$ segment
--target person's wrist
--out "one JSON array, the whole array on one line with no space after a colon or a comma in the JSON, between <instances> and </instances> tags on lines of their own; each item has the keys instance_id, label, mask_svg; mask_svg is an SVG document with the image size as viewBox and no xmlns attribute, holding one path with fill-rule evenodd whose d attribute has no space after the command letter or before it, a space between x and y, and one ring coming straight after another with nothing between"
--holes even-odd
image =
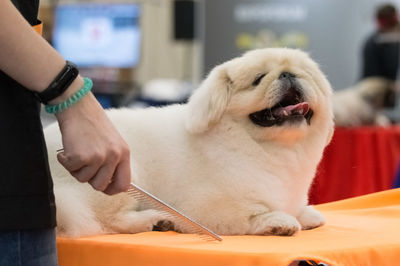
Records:
<instances>
[{"instance_id":1,"label":"person's wrist","mask_svg":"<svg viewBox=\"0 0 400 266\"><path fill-rule=\"evenodd\" d=\"M79 74L75 79L70 85L64 93L63 93L59 96L48 102L49 105L55 105L61 103L65 101L78 91L81 89L84 84L84 80L83 79Z\"/></svg>"},{"instance_id":2,"label":"person's wrist","mask_svg":"<svg viewBox=\"0 0 400 266\"><path fill-rule=\"evenodd\" d=\"M103 109L94 96L90 91L88 94L83 97L80 101L68 108L61 112L55 114L56 117L59 123L65 122L66 121L70 119L77 119L75 118L80 117L93 116L95 113L95 116L99 114L99 110L103 112Z\"/></svg>"}]
</instances>

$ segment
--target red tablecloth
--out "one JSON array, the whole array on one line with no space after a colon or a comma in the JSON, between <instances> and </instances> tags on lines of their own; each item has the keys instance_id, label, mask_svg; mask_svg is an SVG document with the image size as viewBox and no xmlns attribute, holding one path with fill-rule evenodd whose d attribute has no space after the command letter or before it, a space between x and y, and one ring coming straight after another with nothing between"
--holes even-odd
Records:
<instances>
[{"instance_id":1,"label":"red tablecloth","mask_svg":"<svg viewBox=\"0 0 400 266\"><path fill-rule=\"evenodd\" d=\"M388 127L390 128L374 127L348 128L336 128L332 141L325 150L323 158L319 166L317 174L312 188L310 192L310 204L316 204L323 203L376 192L392 188L394 180L395 173L399 166L400 160L400 126Z\"/></svg>"}]
</instances>

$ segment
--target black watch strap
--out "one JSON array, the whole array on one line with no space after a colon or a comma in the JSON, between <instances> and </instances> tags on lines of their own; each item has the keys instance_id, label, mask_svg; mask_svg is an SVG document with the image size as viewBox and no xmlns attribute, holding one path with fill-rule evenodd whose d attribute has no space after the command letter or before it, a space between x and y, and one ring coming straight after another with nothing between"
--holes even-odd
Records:
<instances>
[{"instance_id":1,"label":"black watch strap","mask_svg":"<svg viewBox=\"0 0 400 266\"><path fill-rule=\"evenodd\" d=\"M44 91L40 92L34 92L34 94L38 100L44 104L46 104L50 101L56 98L66 91L69 86L75 79L78 76L79 72L76 65L71 62L66 61L66 65L51 83Z\"/></svg>"}]
</instances>

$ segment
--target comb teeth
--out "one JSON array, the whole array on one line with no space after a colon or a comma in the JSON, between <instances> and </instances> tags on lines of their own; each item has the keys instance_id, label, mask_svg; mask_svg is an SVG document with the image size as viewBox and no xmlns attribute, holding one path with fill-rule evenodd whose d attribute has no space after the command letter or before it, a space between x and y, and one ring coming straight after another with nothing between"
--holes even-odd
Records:
<instances>
[{"instance_id":1,"label":"comb teeth","mask_svg":"<svg viewBox=\"0 0 400 266\"><path fill-rule=\"evenodd\" d=\"M190 233L197 234L201 238L205 240L212 241L217 240L222 242L222 238L207 228L201 225L185 215L157 198L149 193L145 191L136 185L131 182L131 186L128 190L127 193L132 196L137 200L153 208L163 212L169 217L173 218L179 222L179 227L185 231Z\"/></svg>"}]
</instances>

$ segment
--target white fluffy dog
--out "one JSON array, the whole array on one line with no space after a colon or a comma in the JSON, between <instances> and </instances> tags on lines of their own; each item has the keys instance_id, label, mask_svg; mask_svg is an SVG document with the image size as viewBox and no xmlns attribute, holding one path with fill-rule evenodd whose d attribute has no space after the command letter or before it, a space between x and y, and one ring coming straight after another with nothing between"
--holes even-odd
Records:
<instances>
[{"instance_id":1,"label":"white fluffy dog","mask_svg":"<svg viewBox=\"0 0 400 266\"><path fill-rule=\"evenodd\" d=\"M334 120L336 126L351 127L374 125L381 126L387 126L391 124L390 120L382 112L387 94L394 96L394 83L387 79L380 77L369 77L362 80L352 87L334 92L333 99Z\"/></svg>"},{"instance_id":2,"label":"white fluffy dog","mask_svg":"<svg viewBox=\"0 0 400 266\"><path fill-rule=\"evenodd\" d=\"M289 49L269 48L247 52L242 56L215 67L201 85L194 93L187 104L139 110L120 109L108 111L108 115L131 148L131 165L133 182L218 234L227 235L255 234L260 235L291 235L299 230L315 228L325 223L323 216L308 204L308 191L325 147L330 141L333 129L333 121L330 98L332 88L315 62L304 52ZM145 209L136 201L125 193L108 196L94 190L88 185L77 182L56 160L56 150L61 148L61 138L56 124L45 129L51 169L55 184L58 230L58 235L75 236L114 233L134 233L152 230L154 226L168 219L163 213L152 209ZM175 230L186 232L175 223Z\"/></svg>"}]
</instances>

